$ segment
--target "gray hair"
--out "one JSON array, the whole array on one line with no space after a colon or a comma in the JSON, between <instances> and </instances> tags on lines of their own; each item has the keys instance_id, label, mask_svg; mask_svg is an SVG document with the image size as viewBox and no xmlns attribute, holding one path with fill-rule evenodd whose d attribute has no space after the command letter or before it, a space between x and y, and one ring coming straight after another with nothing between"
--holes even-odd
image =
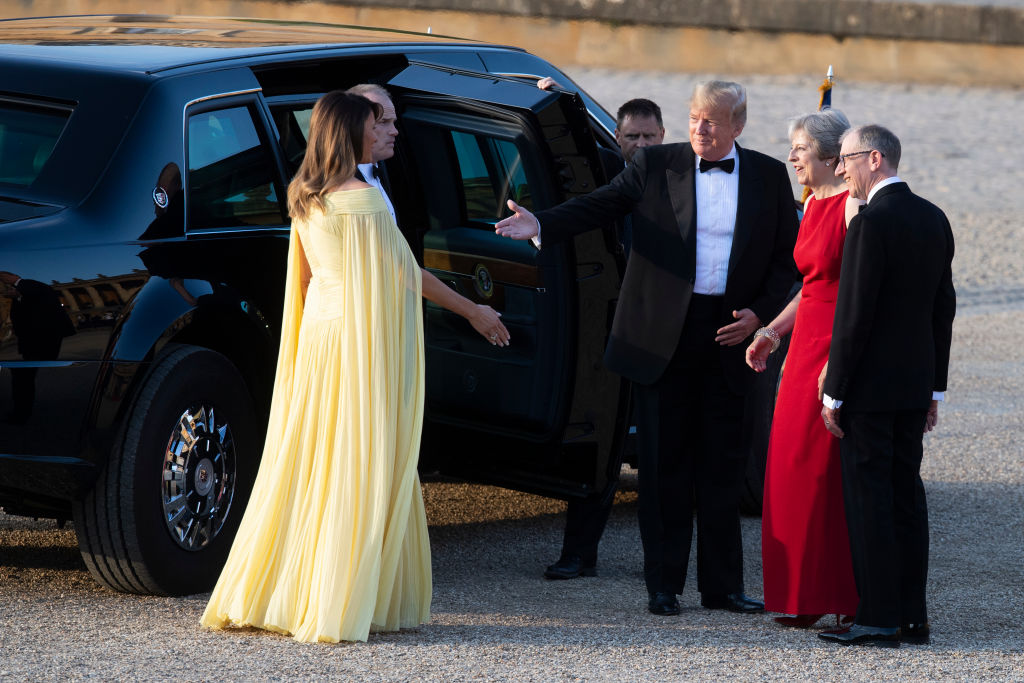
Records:
<instances>
[{"instance_id":1,"label":"gray hair","mask_svg":"<svg viewBox=\"0 0 1024 683\"><path fill-rule=\"evenodd\" d=\"M390 101L391 97L388 91L381 85L370 83L363 83L352 86L345 93L352 95L356 95L365 97L371 94Z\"/></svg>"},{"instance_id":2,"label":"gray hair","mask_svg":"<svg viewBox=\"0 0 1024 683\"><path fill-rule=\"evenodd\" d=\"M788 133L791 140L795 133L802 131L810 138L812 150L820 160L838 157L840 152L842 135L851 127L849 121L843 113L837 109L827 108L826 109L793 117L789 122Z\"/></svg>"},{"instance_id":3,"label":"gray hair","mask_svg":"<svg viewBox=\"0 0 1024 683\"><path fill-rule=\"evenodd\" d=\"M843 136L842 140L851 135L856 136L862 147L868 150L876 150L880 152L893 171L897 170L901 155L901 144L897 136L885 127L875 124L868 124L849 129Z\"/></svg>"},{"instance_id":4,"label":"gray hair","mask_svg":"<svg viewBox=\"0 0 1024 683\"><path fill-rule=\"evenodd\" d=\"M728 107L731 112L731 123L745 124L747 113L747 102L745 88L739 83L714 80L696 83L690 101L691 107L700 107L708 109L716 109L720 107Z\"/></svg>"}]
</instances>

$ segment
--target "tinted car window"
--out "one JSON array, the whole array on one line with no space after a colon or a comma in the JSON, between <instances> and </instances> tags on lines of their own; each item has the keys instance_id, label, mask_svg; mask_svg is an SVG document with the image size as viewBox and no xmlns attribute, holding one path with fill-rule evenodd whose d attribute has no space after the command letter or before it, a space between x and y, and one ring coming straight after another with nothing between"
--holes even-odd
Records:
<instances>
[{"instance_id":1,"label":"tinted car window","mask_svg":"<svg viewBox=\"0 0 1024 683\"><path fill-rule=\"evenodd\" d=\"M285 106L271 106L271 112L288 165L289 174L295 174L303 158L307 145L313 103L299 105Z\"/></svg>"},{"instance_id":2,"label":"tinted car window","mask_svg":"<svg viewBox=\"0 0 1024 683\"><path fill-rule=\"evenodd\" d=\"M466 219L493 222L507 215L506 200L510 198L529 209L533 208L530 191L518 149L511 141L458 131L451 131L452 140L457 157L465 202Z\"/></svg>"},{"instance_id":3,"label":"tinted car window","mask_svg":"<svg viewBox=\"0 0 1024 683\"><path fill-rule=\"evenodd\" d=\"M283 221L273 180L274 168L272 158L261 141L247 106L198 113L190 117L188 127L189 178L188 183L188 224L190 229L198 229L253 225L280 225Z\"/></svg>"},{"instance_id":4,"label":"tinted car window","mask_svg":"<svg viewBox=\"0 0 1024 683\"><path fill-rule=\"evenodd\" d=\"M51 154L70 116L70 109L48 107L25 101L2 98L0 102L0 183L28 187L35 181Z\"/></svg>"}]
</instances>

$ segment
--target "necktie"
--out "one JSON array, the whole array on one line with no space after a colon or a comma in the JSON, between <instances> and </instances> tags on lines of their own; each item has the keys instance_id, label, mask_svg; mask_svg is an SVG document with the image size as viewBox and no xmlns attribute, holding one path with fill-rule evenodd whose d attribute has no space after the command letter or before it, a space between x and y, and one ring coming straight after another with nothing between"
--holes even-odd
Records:
<instances>
[{"instance_id":1,"label":"necktie","mask_svg":"<svg viewBox=\"0 0 1024 683\"><path fill-rule=\"evenodd\" d=\"M731 158L717 161L711 161L701 158L699 165L699 171L702 173L706 172L713 168L720 168L727 173L732 173L735 166L735 160Z\"/></svg>"},{"instance_id":2,"label":"necktie","mask_svg":"<svg viewBox=\"0 0 1024 683\"><path fill-rule=\"evenodd\" d=\"M380 175L376 164L374 164L370 166L370 175L374 178L380 179Z\"/></svg>"}]
</instances>

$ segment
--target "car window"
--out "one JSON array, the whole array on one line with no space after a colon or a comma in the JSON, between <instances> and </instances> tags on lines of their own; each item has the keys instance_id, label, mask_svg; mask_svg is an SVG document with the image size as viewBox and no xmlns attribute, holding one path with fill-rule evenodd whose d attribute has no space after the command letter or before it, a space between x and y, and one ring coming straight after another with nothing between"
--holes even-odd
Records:
<instances>
[{"instance_id":1,"label":"car window","mask_svg":"<svg viewBox=\"0 0 1024 683\"><path fill-rule=\"evenodd\" d=\"M284 106L271 106L271 114L278 132L280 144L287 162L289 176L293 175L297 170L303 158L307 145L311 115L314 102L304 104Z\"/></svg>"},{"instance_id":2,"label":"car window","mask_svg":"<svg viewBox=\"0 0 1024 683\"><path fill-rule=\"evenodd\" d=\"M509 198L529 209L533 209L533 202L519 151L513 142L484 135L459 131L450 131L456 154L465 202L465 214L467 219L494 222L507 214L506 202Z\"/></svg>"},{"instance_id":3,"label":"car window","mask_svg":"<svg viewBox=\"0 0 1024 683\"><path fill-rule=\"evenodd\" d=\"M15 99L0 98L0 183L28 187L36 180L50 156L70 116L71 109L53 108Z\"/></svg>"},{"instance_id":4,"label":"car window","mask_svg":"<svg viewBox=\"0 0 1024 683\"><path fill-rule=\"evenodd\" d=\"M200 113L190 117L188 125L188 226L191 230L252 225L279 225L284 222L274 182L275 168L271 155L261 141L249 109L242 106Z\"/></svg>"}]
</instances>

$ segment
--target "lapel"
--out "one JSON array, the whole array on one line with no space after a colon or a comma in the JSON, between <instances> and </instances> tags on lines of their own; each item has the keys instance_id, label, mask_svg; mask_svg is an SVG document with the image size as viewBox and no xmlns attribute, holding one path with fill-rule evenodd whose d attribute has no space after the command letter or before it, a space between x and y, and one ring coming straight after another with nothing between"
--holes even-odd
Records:
<instances>
[{"instance_id":1,"label":"lapel","mask_svg":"<svg viewBox=\"0 0 1024 683\"><path fill-rule=\"evenodd\" d=\"M667 165L665 173L669 198L678 229L683 242L686 261L682 274L686 277L693 277L696 272L696 226L695 169L695 156L689 142L679 146L680 152Z\"/></svg>"},{"instance_id":2,"label":"lapel","mask_svg":"<svg viewBox=\"0 0 1024 683\"><path fill-rule=\"evenodd\" d=\"M737 213L733 239L727 275L731 276L736 264L751 238L760 208L763 182L759 169L755 167L751 154L737 144L737 155L739 159L739 176L737 200Z\"/></svg>"},{"instance_id":3,"label":"lapel","mask_svg":"<svg viewBox=\"0 0 1024 683\"><path fill-rule=\"evenodd\" d=\"M392 192L388 174L385 166L383 162L377 162L377 177L384 192L388 195L389 199L391 198Z\"/></svg>"}]
</instances>

